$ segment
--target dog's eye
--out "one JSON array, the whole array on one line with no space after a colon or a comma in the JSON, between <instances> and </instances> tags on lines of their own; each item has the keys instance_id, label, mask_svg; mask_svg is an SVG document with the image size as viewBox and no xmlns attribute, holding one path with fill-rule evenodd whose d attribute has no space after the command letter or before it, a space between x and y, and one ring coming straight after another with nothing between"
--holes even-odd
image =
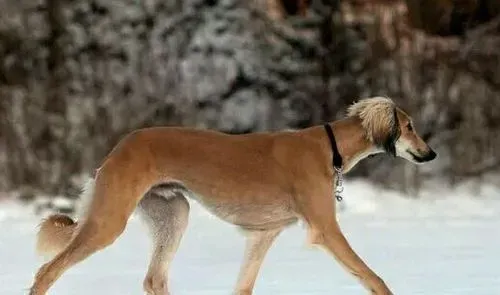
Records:
<instances>
[{"instance_id":1,"label":"dog's eye","mask_svg":"<svg viewBox=\"0 0 500 295\"><path fill-rule=\"evenodd\" d=\"M408 131L413 131L413 128L411 123L408 123L407 126L406 125Z\"/></svg>"}]
</instances>

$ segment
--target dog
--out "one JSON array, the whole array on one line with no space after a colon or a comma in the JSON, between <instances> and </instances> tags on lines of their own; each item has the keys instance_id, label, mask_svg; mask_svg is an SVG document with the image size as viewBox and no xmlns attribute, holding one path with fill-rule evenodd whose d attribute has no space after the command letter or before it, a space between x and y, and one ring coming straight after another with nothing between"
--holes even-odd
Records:
<instances>
[{"instance_id":1,"label":"dog","mask_svg":"<svg viewBox=\"0 0 500 295\"><path fill-rule=\"evenodd\" d=\"M136 130L125 136L111 151L84 190L81 198L90 200L80 221L75 221L67 216L59 214L52 215L41 222L37 238L38 253L54 257L37 271L29 295L43 295L66 270L98 251L112 244L124 230L130 216L136 209L144 219L153 238L153 253L143 285L145 292L150 295L168 295L168 276L169 266L182 238L188 222L189 204L187 198L195 200L219 218L242 229L246 234L246 251L233 294L244 295L251 294L265 255L275 239L286 227L300 220L306 225L308 242L329 252L374 295L393 294L385 282L353 251L337 223L333 193L335 189L334 179L341 173L347 173L360 161L367 156L384 152L419 164L433 160L437 155L416 132L411 117L387 97L372 97L360 100L349 106L347 116L337 121L293 131L269 132L234 135L183 127L155 127Z\"/></svg>"}]
</instances>

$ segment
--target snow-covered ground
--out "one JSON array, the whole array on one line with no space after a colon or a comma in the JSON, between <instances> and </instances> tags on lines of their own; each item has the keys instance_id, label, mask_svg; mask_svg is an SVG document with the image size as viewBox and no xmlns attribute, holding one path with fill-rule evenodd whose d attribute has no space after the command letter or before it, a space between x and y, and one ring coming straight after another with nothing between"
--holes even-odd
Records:
<instances>
[{"instance_id":1,"label":"snow-covered ground","mask_svg":"<svg viewBox=\"0 0 500 295\"><path fill-rule=\"evenodd\" d=\"M500 295L500 270L498 266L500 259L500 190L493 187L465 187L453 191L433 189L419 199L402 198L395 193L380 190L361 181L349 181L345 189L344 208L338 215L341 226L354 249L391 287L396 295L470 295ZM189 227L171 269L170 285L173 294L200 295L230 294L237 275L245 241L236 229L214 218L193 203ZM305 246L305 230L300 224L290 228L281 234L266 258L255 289L255 294L343 294L368 294L355 279L346 273L327 253ZM116 243L71 269L54 285L49 294L58 295L123 295L142 294L142 281L149 258L149 241L141 223L134 217L125 232ZM33 252L37 218L26 214L26 209L7 203L0 203L0 295L26 294L34 273L42 262Z\"/></svg>"}]
</instances>

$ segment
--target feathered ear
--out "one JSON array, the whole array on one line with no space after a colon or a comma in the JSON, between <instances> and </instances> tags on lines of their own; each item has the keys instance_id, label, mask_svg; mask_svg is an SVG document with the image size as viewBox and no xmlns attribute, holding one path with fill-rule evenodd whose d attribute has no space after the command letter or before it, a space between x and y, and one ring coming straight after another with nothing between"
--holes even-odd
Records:
<instances>
[{"instance_id":1,"label":"feathered ear","mask_svg":"<svg viewBox=\"0 0 500 295\"><path fill-rule=\"evenodd\" d=\"M399 124L396 107L394 107L393 112L393 123L388 134L386 136L383 146L385 151L393 156L396 156L396 149L395 144L396 142L399 138L401 134L401 131L399 127Z\"/></svg>"},{"instance_id":2,"label":"feathered ear","mask_svg":"<svg viewBox=\"0 0 500 295\"><path fill-rule=\"evenodd\" d=\"M354 116L359 118L366 133L367 139L371 141L374 145L384 148L390 154L395 155L395 142L398 138L400 134L396 107L394 103L391 99L383 97L375 97L373 98L365 99L355 103L348 108L348 116Z\"/></svg>"}]
</instances>

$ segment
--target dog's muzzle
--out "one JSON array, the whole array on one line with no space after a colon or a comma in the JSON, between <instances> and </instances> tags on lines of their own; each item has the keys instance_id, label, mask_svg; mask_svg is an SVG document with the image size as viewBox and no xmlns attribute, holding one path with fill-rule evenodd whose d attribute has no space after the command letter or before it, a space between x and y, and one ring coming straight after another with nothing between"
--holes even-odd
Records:
<instances>
[{"instance_id":1,"label":"dog's muzzle","mask_svg":"<svg viewBox=\"0 0 500 295\"><path fill-rule=\"evenodd\" d=\"M418 155L408 150L407 152L413 157L415 161L421 163L428 162L433 160L437 157L437 153L435 152L431 149L429 149L429 150L424 156Z\"/></svg>"}]
</instances>

